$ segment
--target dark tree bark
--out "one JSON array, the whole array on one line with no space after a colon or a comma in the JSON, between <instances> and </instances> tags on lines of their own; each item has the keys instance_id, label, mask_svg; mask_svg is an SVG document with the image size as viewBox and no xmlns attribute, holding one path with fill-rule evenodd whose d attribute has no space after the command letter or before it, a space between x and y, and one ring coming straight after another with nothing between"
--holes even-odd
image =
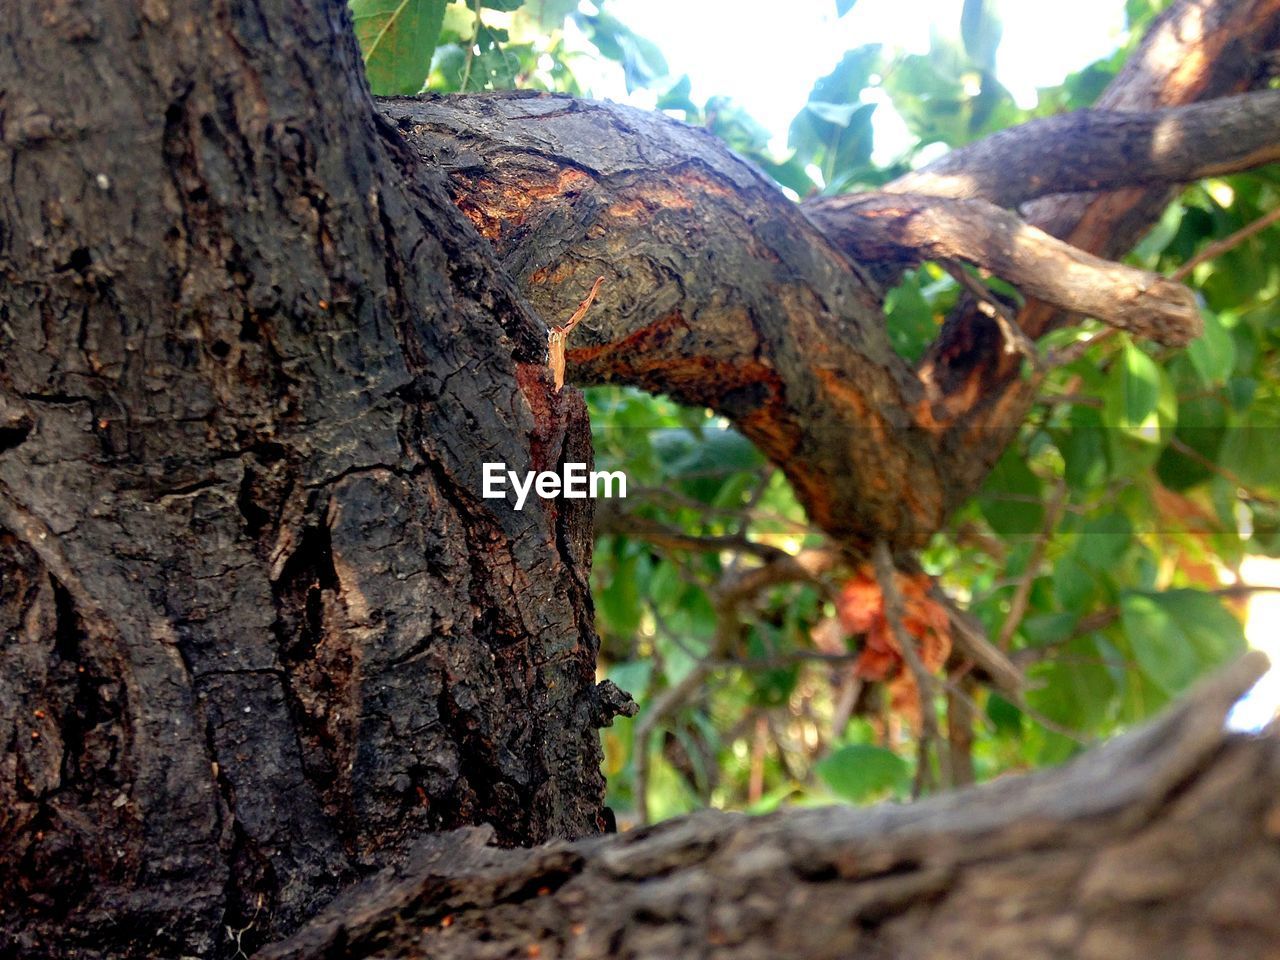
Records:
<instances>
[{"instance_id":1,"label":"dark tree bark","mask_svg":"<svg viewBox=\"0 0 1280 960\"><path fill-rule=\"evenodd\" d=\"M5 4L0 52L4 186L0 193L0 440L0 952L7 955L202 956L231 952L223 928L245 929L244 951L293 927L346 882L397 857L421 833L488 821L506 844L599 832L603 786L596 728L623 705L596 691L588 574L590 517L579 501L534 502L518 513L480 500L480 463L499 459L520 470L591 458L580 396L550 391L544 329L490 264L484 243L371 108L343 3L130 4Z\"/></svg>"},{"instance_id":2,"label":"dark tree bark","mask_svg":"<svg viewBox=\"0 0 1280 960\"><path fill-rule=\"evenodd\" d=\"M1145 960L1149 958L1274 958L1280 934L1274 898L1280 890L1280 738L1225 736L1223 715L1261 669L1260 655L1208 683L1162 719L1064 767L901 806L787 811L765 817L702 814L623 835L517 852L494 849L488 832L474 829L429 839L402 871L389 871L342 898L293 939L263 953L263 960L375 957L469 960L527 957L551 958L829 960L852 957L906 960Z\"/></svg>"},{"instance_id":3,"label":"dark tree bark","mask_svg":"<svg viewBox=\"0 0 1280 960\"><path fill-rule=\"evenodd\" d=\"M968 876L969 851L943 865L920 858L925 835L905 828L939 808L781 820L783 835L730 818L618 841L497 855L488 849L423 872L406 858L423 835L483 823L502 846L587 837L604 829L597 728L628 707L625 695L594 681L595 638L587 583L591 517L585 501L532 501L520 512L480 499L481 464L505 460L514 470L591 458L581 396L554 390L548 370L546 321L560 322L600 272L613 275L612 293L570 342L570 373L582 381L617 378L723 410L770 456L784 464L812 517L851 551L923 543L984 474L1031 390L1016 375L1020 363L978 311L957 318L918 371L898 361L881 322L877 277L901 263L859 264L857 214L787 205L757 173L705 137L658 120L540 97L373 106L343 2L0 2L0 955L104 957L235 956L277 939L312 917L335 892L389 868L362 914L386 918L384 906L408 900L387 876L418 877L409 915L442 919L450 898L495 888L493 928L505 944L552 945L529 932L544 903L595 916L569 900L538 898L541 888L584 896L595 885L692 873L654 884L616 947L649 956L713 929L686 920L664 891L681 894L719 874L698 872L699 852L735 851L727 874L749 894L752 870L776 869L779 836L815 864L788 928L777 912L729 913L715 934L767 944L851 894L838 881L868 877L826 849L883 827L910 839L884 855L863 914L859 896L834 916L876 928L905 903L931 904L941 877ZM1106 106L1162 108L1258 86L1280 0L1187 2L1163 20L1150 45L1169 44L1199 69L1142 56ZM1077 250L1112 256L1115 236L1131 239L1165 188L1117 192L1033 218ZM1222 745L1180 755L1173 767L1188 782L1211 756L1231 760L1231 784L1245 784L1237 834L1258 842L1256 792L1275 768L1272 747ZM967 795L929 837L943 850L965 847L965 824L995 824L992 805L1007 795ZM1115 799L1121 826L1176 795L1168 777ZM333 925L312 927L292 947L365 956L385 941L343 947ZM1186 336L1167 288L1135 298L1166 320L1172 340ZM1015 875L1042 847L1010 843L982 849ZM1034 336L1077 302L1023 310L1022 327ZM1265 159L1275 139L1217 158L1232 168ZM1043 792L1024 787L1025 815L1000 837L1023 837ZM671 837L693 837L689 856L669 854ZM984 262L971 247L946 246L947 256ZM1080 259L1095 278L1115 268ZM1107 273L1113 283L1140 284L1130 273Z\"/></svg>"}]
</instances>

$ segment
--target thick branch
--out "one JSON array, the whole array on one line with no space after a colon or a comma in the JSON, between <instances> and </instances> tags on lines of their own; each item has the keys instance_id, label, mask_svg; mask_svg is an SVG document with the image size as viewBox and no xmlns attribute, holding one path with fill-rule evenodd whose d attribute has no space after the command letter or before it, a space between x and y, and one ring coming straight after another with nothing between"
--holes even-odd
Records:
<instances>
[{"instance_id":1,"label":"thick branch","mask_svg":"<svg viewBox=\"0 0 1280 960\"><path fill-rule=\"evenodd\" d=\"M492 243L509 271L527 285L529 301L546 317L565 317L599 274L607 278L600 297L568 343L569 375L576 383L625 382L722 412L786 472L814 522L851 544L882 534L899 543L920 543L942 522L943 480L933 462L934 439L911 422L921 385L890 346L877 302L847 258L771 183L709 135L652 113L556 97L514 95L384 101L384 111L428 161L448 171L457 202Z\"/></svg>"},{"instance_id":2,"label":"thick branch","mask_svg":"<svg viewBox=\"0 0 1280 960\"><path fill-rule=\"evenodd\" d=\"M972 262L1016 283L1055 313L1087 314L1168 343L1185 343L1199 328L1191 295L1174 283L1092 257L1086 251L1113 256L1124 249L1085 233L1075 246L1061 246L1008 214L976 201L931 201L906 195L841 198L807 206L818 231L762 177L702 132L627 108L552 97L509 96L389 101L383 108L425 158L449 172L457 202L490 241L545 318L565 317L598 274L609 278L603 300L575 334L568 353L570 375L577 383L626 382L721 411L785 471L814 522L850 545L863 550L882 536L897 545L921 544L980 481L1023 416L1035 388L1016 380L1021 361L986 317L949 328L915 377L892 352L869 284L842 253L864 263L941 257ZM1185 4L1158 26L1104 107L1129 110L1143 100L1123 90L1154 87L1158 70L1177 74L1161 94L1164 103L1225 93L1253 77L1278 0L1223 0ZM1270 155L1208 134L1205 111L1175 114L1190 142L1224 151L1198 161L1214 171ZM1249 55L1230 77L1208 69L1224 43L1208 27L1229 29ZM1151 142L1166 143L1171 113L1132 116ZM1266 97L1220 105L1232 124L1271 101ZM1112 232L1128 238L1155 206L1136 211ZM1043 330L1034 306L1019 321L1032 336ZM1140 139L1124 121L1115 121L1120 146ZM1119 169L1116 157L1107 155L1097 165Z\"/></svg>"},{"instance_id":3,"label":"thick branch","mask_svg":"<svg viewBox=\"0 0 1280 960\"><path fill-rule=\"evenodd\" d=\"M1273 907L1280 890L1280 806L1280 739L1235 737L1223 731L1223 716L1266 663L1254 654L1203 687L1158 721L1057 770L1014 778L904 806L795 810L759 819L710 812L619 836L524 851L494 849L483 830L432 837L408 865L342 897L292 940L263 952L263 960L383 956L485 959L503 957L770 958L903 957L1115 960L1151 956L1263 957L1280 938L1280 919Z\"/></svg>"},{"instance_id":4,"label":"thick branch","mask_svg":"<svg viewBox=\"0 0 1280 960\"><path fill-rule=\"evenodd\" d=\"M1035 120L994 134L974 144L952 151L924 168L899 178L885 188L886 192L928 195L958 199L982 199L1009 208L1049 194L1106 191L1127 186L1164 186L1247 169L1280 159L1280 90L1264 90L1189 105L1141 112L1091 109ZM808 206L820 206L830 201L823 199Z\"/></svg>"},{"instance_id":5,"label":"thick branch","mask_svg":"<svg viewBox=\"0 0 1280 960\"><path fill-rule=\"evenodd\" d=\"M951 200L906 193L845 195L805 209L820 229L858 262L917 263L926 260L961 260L984 268L1018 287L1022 292L1067 311L1092 316L1108 324L1169 345L1183 345L1200 334L1202 324L1194 297L1189 288L1152 273L1096 257L1056 239L985 200Z\"/></svg>"}]
</instances>

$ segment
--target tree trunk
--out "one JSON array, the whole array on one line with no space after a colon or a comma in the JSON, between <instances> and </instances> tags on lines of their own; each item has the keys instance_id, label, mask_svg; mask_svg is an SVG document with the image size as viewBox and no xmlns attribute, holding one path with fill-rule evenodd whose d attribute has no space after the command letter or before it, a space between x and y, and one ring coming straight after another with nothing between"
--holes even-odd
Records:
<instances>
[{"instance_id":1,"label":"tree trunk","mask_svg":"<svg viewBox=\"0 0 1280 960\"><path fill-rule=\"evenodd\" d=\"M513 845L600 831L603 791L597 730L623 703L595 685L587 501L531 501L521 513L480 499L482 461L535 470L591 458L584 406L576 392L550 390L544 329L491 266L485 244L372 109L343 3L148 3L6 4L0 66L5 184L0 194L0 745L0 954L26 956L210 956L245 951L292 928L345 883L398 857L423 832L488 822Z\"/></svg>"}]
</instances>

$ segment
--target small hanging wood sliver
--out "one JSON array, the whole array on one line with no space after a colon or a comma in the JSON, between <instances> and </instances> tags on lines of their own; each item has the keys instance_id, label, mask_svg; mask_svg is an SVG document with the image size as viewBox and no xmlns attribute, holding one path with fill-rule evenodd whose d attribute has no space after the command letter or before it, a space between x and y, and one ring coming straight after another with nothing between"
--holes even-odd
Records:
<instances>
[{"instance_id":1,"label":"small hanging wood sliver","mask_svg":"<svg viewBox=\"0 0 1280 960\"><path fill-rule=\"evenodd\" d=\"M548 364L552 372L555 390L558 394L563 386L566 360L565 354L568 335L583 318L595 300L598 292L605 279L604 276L598 276L594 282L588 294L580 303L578 307L565 325L551 328L549 335L549 355Z\"/></svg>"}]
</instances>

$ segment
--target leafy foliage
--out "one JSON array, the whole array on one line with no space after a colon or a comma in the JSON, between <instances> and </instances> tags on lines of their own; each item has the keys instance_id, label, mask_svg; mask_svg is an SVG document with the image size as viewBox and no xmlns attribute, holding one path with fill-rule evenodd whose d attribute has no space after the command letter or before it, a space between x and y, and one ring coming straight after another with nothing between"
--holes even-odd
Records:
<instances>
[{"instance_id":1,"label":"leafy foliage","mask_svg":"<svg viewBox=\"0 0 1280 960\"><path fill-rule=\"evenodd\" d=\"M923 579L899 587L915 614L914 636L938 640L930 666L948 666L933 598L938 590L957 598L1028 674L1034 687L1019 705L952 672L924 707L967 701L977 715L971 759L978 778L1065 759L1086 743L1142 719L1243 646L1238 599L1220 587L1247 554L1280 554L1280 234L1273 228L1194 268L1189 279L1207 306L1205 336L1176 353L1111 335L1048 378L1041 402L976 496L922 554ZM635 695L643 714L603 732L611 802L625 820L644 789L651 817L663 817L709 804L760 811L788 803L904 797L917 781L918 708L894 693L907 675L894 639L883 627L883 598L872 574L827 561L739 596L733 586L782 554L821 559L827 540L809 525L783 478L746 442L712 414L624 388L587 390L599 467L628 471L631 495L623 510L601 510L593 579L603 672ZM927 55L904 55L873 45L852 50L816 84L780 156L771 151L769 134L727 98L694 102L688 77L671 77L659 50L597 5L509 0L448 4L437 26L417 20L418 37L439 36L433 57L399 44L378 49L372 26L396 4L352 0L374 90L389 92L424 82L434 90L495 89L517 85L582 94L567 36L572 32L621 70L630 89L651 89L658 107L712 131L796 196L874 187L944 151L1030 117L1088 106L1115 73L1161 2L1129 0L1130 44L1042 93L1034 110L1020 110L993 74L1001 30L989 3L967 0L954 37L939 31ZM1167 274L1280 203L1280 170L1275 167L1187 187L1130 257L1135 264ZM920 358L958 294L951 276L927 263L906 275L884 304L892 344L909 361ZM894 157L877 153L875 115L886 109L903 118L912 140ZM1051 335L1049 346L1096 335L1100 328L1089 324ZM689 676L701 680L681 698L668 696ZM854 3L836 0L840 16Z\"/></svg>"},{"instance_id":2,"label":"leafy foliage","mask_svg":"<svg viewBox=\"0 0 1280 960\"><path fill-rule=\"evenodd\" d=\"M421 90L430 67L431 57L438 40L446 6L445 0L351 0L351 9L358 41L361 45L370 86L378 92L390 94L412 94Z\"/></svg>"}]
</instances>

